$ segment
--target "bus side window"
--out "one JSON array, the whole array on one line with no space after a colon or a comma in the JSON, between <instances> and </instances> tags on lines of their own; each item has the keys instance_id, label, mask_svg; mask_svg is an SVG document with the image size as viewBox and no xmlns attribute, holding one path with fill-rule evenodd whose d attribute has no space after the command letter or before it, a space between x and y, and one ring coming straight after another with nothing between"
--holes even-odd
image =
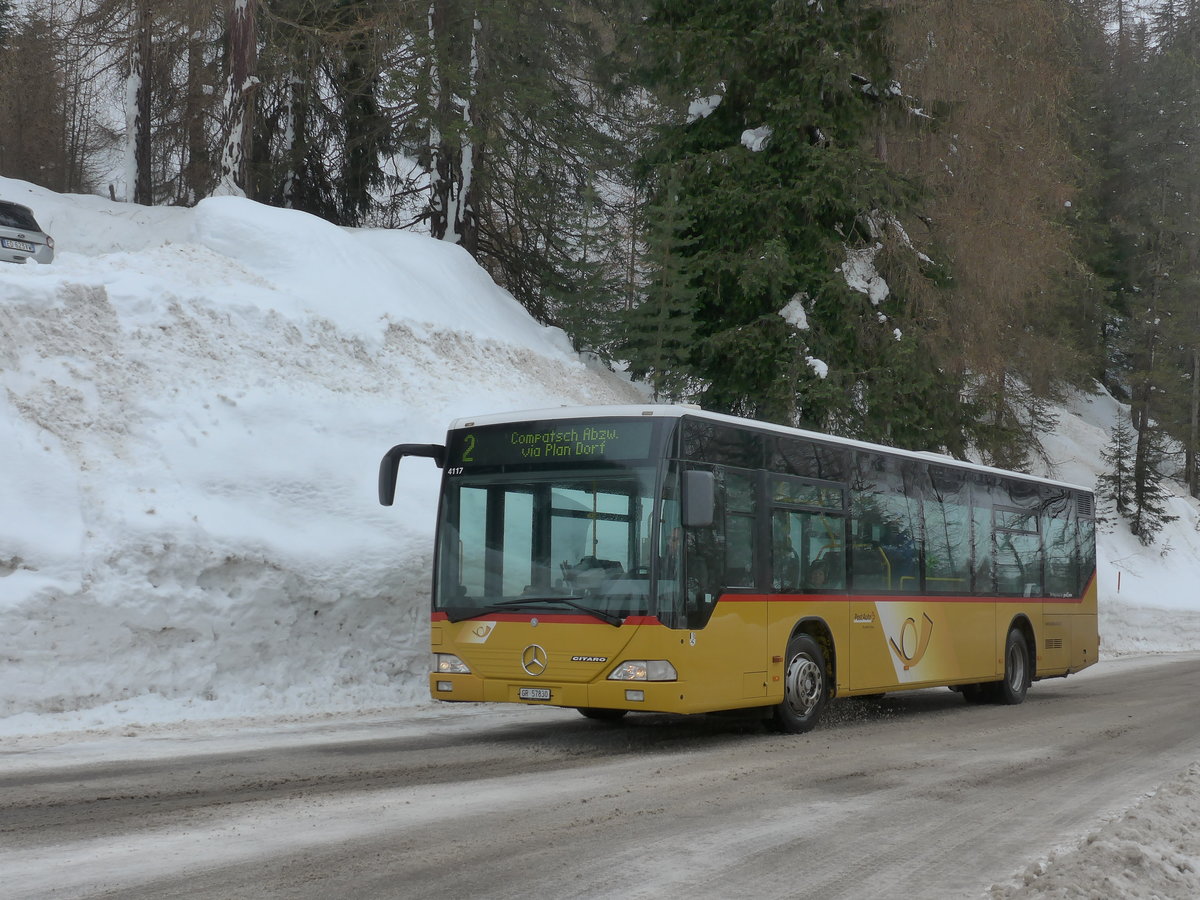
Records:
<instances>
[{"instance_id":1,"label":"bus side window","mask_svg":"<svg viewBox=\"0 0 1200 900\"><path fill-rule=\"evenodd\" d=\"M712 526L698 527L685 527L684 532L684 546L685 550L683 600L687 628L701 628L707 623L718 595L723 577L725 533L725 492L723 483L718 472L714 501L714 517ZM695 468L708 468L703 465Z\"/></svg>"},{"instance_id":2,"label":"bus side window","mask_svg":"<svg viewBox=\"0 0 1200 900\"><path fill-rule=\"evenodd\" d=\"M1042 529L1044 544L1045 578L1045 591L1049 596L1060 597L1075 596L1078 582L1078 552L1073 498L1069 492L1065 491L1058 496L1046 498L1042 506Z\"/></svg>"},{"instance_id":3,"label":"bus side window","mask_svg":"<svg viewBox=\"0 0 1200 900\"><path fill-rule=\"evenodd\" d=\"M981 476L976 479L971 492L972 538L972 559L973 589L975 593L991 594L996 591L992 554L992 503L994 476Z\"/></svg>"},{"instance_id":4,"label":"bus side window","mask_svg":"<svg viewBox=\"0 0 1200 900\"><path fill-rule=\"evenodd\" d=\"M846 583L845 557L843 546L845 521L843 517L820 513L804 513L803 530L803 576L805 588L815 590L825 589L844 590Z\"/></svg>"},{"instance_id":5,"label":"bus side window","mask_svg":"<svg viewBox=\"0 0 1200 900\"><path fill-rule=\"evenodd\" d=\"M753 587L755 583L754 570L754 547L756 492L756 477L751 473L719 469L720 480L723 484L725 499L725 563L722 587Z\"/></svg>"},{"instance_id":6,"label":"bus side window","mask_svg":"<svg viewBox=\"0 0 1200 900\"><path fill-rule=\"evenodd\" d=\"M928 483L924 487L925 572L926 590L930 593L964 594L971 592L970 549L971 515L967 482L963 473L931 466Z\"/></svg>"},{"instance_id":7,"label":"bus side window","mask_svg":"<svg viewBox=\"0 0 1200 900\"><path fill-rule=\"evenodd\" d=\"M779 592L790 593L808 590L843 589L845 584L845 558L842 551L844 520L841 516L818 511L775 509L772 518L772 589Z\"/></svg>"},{"instance_id":8,"label":"bus side window","mask_svg":"<svg viewBox=\"0 0 1200 900\"><path fill-rule=\"evenodd\" d=\"M685 528L685 603L688 627L698 628L705 625L721 592L728 588L748 588L754 586L756 479L755 473L727 469L714 466L715 483L714 520L711 526Z\"/></svg>"},{"instance_id":9,"label":"bus side window","mask_svg":"<svg viewBox=\"0 0 1200 900\"><path fill-rule=\"evenodd\" d=\"M994 513L993 546L998 593L1034 596L1041 594L1040 560L1039 555L1039 537L1036 518L1021 520L1018 513L996 509Z\"/></svg>"},{"instance_id":10,"label":"bus side window","mask_svg":"<svg viewBox=\"0 0 1200 900\"><path fill-rule=\"evenodd\" d=\"M799 513L778 509L773 512L772 523L772 589L777 592L792 593L799 591L801 580L800 573L801 569L800 558L797 549L800 529L798 522L793 522L793 518L798 518Z\"/></svg>"},{"instance_id":11,"label":"bus side window","mask_svg":"<svg viewBox=\"0 0 1200 900\"><path fill-rule=\"evenodd\" d=\"M999 593L1022 596L1040 596L1043 591L1043 556L1037 494L1031 492L1028 485L1015 483L1005 479L1001 483L998 503L992 509L993 558L996 576L996 588Z\"/></svg>"},{"instance_id":12,"label":"bus side window","mask_svg":"<svg viewBox=\"0 0 1200 900\"><path fill-rule=\"evenodd\" d=\"M1077 596L1082 596L1096 569L1096 563L1095 522L1091 515L1091 504L1089 496L1088 511L1088 517L1080 515L1078 519L1079 555Z\"/></svg>"},{"instance_id":13,"label":"bus side window","mask_svg":"<svg viewBox=\"0 0 1200 900\"><path fill-rule=\"evenodd\" d=\"M852 588L858 592L889 591L918 592L921 588L919 562L922 528L919 489L914 480L916 467L877 453L858 451L854 456L854 470L851 483L852 517Z\"/></svg>"},{"instance_id":14,"label":"bus side window","mask_svg":"<svg viewBox=\"0 0 1200 900\"><path fill-rule=\"evenodd\" d=\"M718 579L721 566L720 551L714 527L705 529L688 529L686 533L686 549L684 599L688 627L696 628L704 626L710 616L718 591Z\"/></svg>"}]
</instances>

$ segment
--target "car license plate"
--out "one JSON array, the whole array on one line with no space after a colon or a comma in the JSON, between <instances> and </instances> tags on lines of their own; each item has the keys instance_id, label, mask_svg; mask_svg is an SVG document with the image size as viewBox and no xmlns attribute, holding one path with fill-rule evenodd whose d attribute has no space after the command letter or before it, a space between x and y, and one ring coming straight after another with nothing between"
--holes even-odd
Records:
<instances>
[{"instance_id":1,"label":"car license plate","mask_svg":"<svg viewBox=\"0 0 1200 900\"><path fill-rule=\"evenodd\" d=\"M34 245L27 242L9 239L0 239L0 243L6 248L20 250L32 253L35 249Z\"/></svg>"},{"instance_id":2,"label":"car license plate","mask_svg":"<svg viewBox=\"0 0 1200 900\"><path fill-rule=\"evenodd\" d=\"M518 695L519 699L528 700L547 700L551 699L551 690L548 688L534 688L524 687L518 689Z\"/></svg>"}]
</instances>

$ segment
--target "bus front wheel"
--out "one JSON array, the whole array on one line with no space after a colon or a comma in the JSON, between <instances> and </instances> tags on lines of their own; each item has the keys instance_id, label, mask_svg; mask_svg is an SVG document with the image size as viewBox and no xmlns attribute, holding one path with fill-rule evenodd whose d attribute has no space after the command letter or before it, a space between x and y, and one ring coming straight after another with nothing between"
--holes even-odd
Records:
<instances>
[{"instance_id":1,"label":"bus front wheel","mask_svg":"<svg viewBox=\"0 0 1200 900\"><path fill-rule=\"evenodd\" d=\"M819 643L809 634L797 634L789 641L785 658L784 699L774 710L774 722L779 731L792 734L805 733L815 727L828 701L829 691L824 653Z\"/></svg>"},{"instance_id":2,"label":"bus front wheel","mask_svg":"<svg viewBox=\"0 0 1200 900\"><path fill-rule=\"evenodd\" d=\"M966 702L970 704L984 704L992 701L992 684L965 684L956 688L963 697Z\"/></svg>"}]
</instances>

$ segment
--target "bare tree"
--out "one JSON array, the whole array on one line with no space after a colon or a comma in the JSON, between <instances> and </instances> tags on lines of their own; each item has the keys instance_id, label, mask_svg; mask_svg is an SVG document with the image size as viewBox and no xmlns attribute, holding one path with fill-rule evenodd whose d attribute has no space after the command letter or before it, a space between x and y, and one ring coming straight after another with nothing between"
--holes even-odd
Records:
<instances>
[{"instance_id":1,"label":"bare tree","mask_svg":"<svg viewBox=\"0 0 1200 900\"><path fill-rule=\"evenodd\" d=\"M30 181L54 190L66 190L68 181L68 163L65 144L63 115L65 92L61 74L55 65L59 43L52 21L38 14L33 14L13 23L0 52L0 170L6 175Z\"/></svg>"},{"instance_id":2,"label":"bare tree","mask_svg":"<svg viewBox=\"0 0 1200 900\"><path fill-rule=\"evenodd\" d=\"M891 34L900 90L911 99L887 138L888 163L926 186L921 228L912 230L950 277L937 292L923 294L921 314L931 324L941 364L975 386L969 397L991 422L982 452L1001 465L1020 466L1022 449L1037 430L1027 411L1065 379L1080 377L1085 368L1079 336L1096 317L1085 281L1090 273L1081 263L1068 218L1084 187L1080 163L1070 143L1073 64L1065 31L1065 7L1036 0L967 4L948 0L904 0L893 5Z\"/></svg>"}]
</instances>

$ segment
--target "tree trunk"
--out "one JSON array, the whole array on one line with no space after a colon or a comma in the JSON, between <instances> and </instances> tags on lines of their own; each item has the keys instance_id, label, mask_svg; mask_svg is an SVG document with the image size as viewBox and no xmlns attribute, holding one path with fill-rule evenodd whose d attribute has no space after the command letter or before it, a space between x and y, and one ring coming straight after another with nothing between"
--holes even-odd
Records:
<instances>
[{"instance_id":1,"label":"tree trunk","mask_svg":"<svg viewBox=\"0 0 1200 900\"><path fill-rule=\"evenodd\" d=\"M254 124L253 89L257 82L257 37L256 20L257 0L231 0L229 24L230 67L227 99L228 126L222 160L222 192L251 197L253 192L248 173L248 168Z\"/></svg>"},{"instance_id":2,"label":"tree trunk","mask_svg":"<svg viewBox=\"0 0 1200 900\"><path fill-rule=\"evenodd\" d=\"M187 155L182 168L181 177L181 190L183 202L188 205L195 204L205 193L204 181L205 169L206 143L204 139L202 109L202 95L198 92L197 73L199 50L195 45L190 45L188 52L188 83L185 101L185 122Z\"/></svg>"},{"instance_id":3,"label":"tree trunk","mask_svg":"<svg viewBox=\"0 0 1200 900\"><path fill-rule=\"evenodd\" d=\"M1195 497L1200 497L1200 467L1197 457L1200 452L1200 348L1192 348L1192 387L1190 417L1190 438L1187 450L1186 475L1189 493Z\"/></svg>"},{"instance_id":4,"label":"tree trunk","mask_svg":"<svg viewBox=\"0 0 1200 900\"><path fill-rule=\"evenodd\" d=\"M473 186L475 150L473 143L472 101L475 94L478 71L478 20L473 12L468 21L453 0L432 0L429 11L431 107L433 119L430 136L432 171L430 203L430 229L433 237L459 244L474 256L478 248L478 230Z\"/></svg>"},{"instance_id":5,"label":"tree trunk","mask_svg":"<svg viewBox=\"0 0 1200 900\"><path fill-rule=\"evenodd\" d=\"M295 73L288 76L286 87L287 94L286 109L282 119L283 143L283 159L285 167L280 194L280 201L285 208L294 208L297 173L301 170L303 162L303 149L297 137L303 133L300 118L303 114L302 81Z\"/></svg>"},{"instance_id":6,"label":"tree trunk","mask_svg":"<svg viewBox=\"0 0 1200 900\"><path fill-rule=\"evenodd\" d=\"M126 166L127 198L136 204L149 205L153 203L152 191L150 126L151 122L152 22L149 0L135 0L132 11L132 31L130 47L130 71L127 79L126 110L127 133L126 138Z\"/></svg>"},{"instance_id":7,"label":"tree trunk","mask_svg":"<svg viewBox=\"0 0 1200 900\"><path fill-rule=\"evenodd\" d=\"M204 91L203 69L204 65L203 42L196 36L202 32L204 24L199 15L193 15L190 25L191 32L187 44L187 61L184 124L186 131L186 157L181 174L183 202L192 205L202 198L210 187L212 175L207 136L205 132L204 114L207 101Z\"/></svg>"}]
</instances>

